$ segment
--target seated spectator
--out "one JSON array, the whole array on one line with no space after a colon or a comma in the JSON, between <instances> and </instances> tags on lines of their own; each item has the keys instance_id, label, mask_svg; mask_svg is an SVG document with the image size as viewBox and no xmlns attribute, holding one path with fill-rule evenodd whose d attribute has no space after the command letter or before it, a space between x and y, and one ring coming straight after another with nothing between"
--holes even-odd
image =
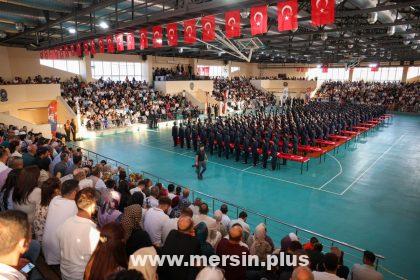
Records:
<instances>
[{"instance_id":1,"label":"seated spectator","mask_svg":"<svg viewBox=\"0 0 420 280\"><path fill-rule=\"evenodd\" d=\"M339 278L336 274L338 266L338 258L335 254L331 253L328 253L324 255L323 265L325 270L325 271L321 272L319 271L315 271L313 272L314 278L316 280L337 280L342 279L344 278Z\"/></svg>"},{"instance_id":2,"label":"seated spectator","mask_svg":"<svg viewBox=\"0 0 420 280\"><path fill-rule=\"evenodd\" d=\"M53 175L59 178L63 177L67 175L68 175L67 170L69 158L69 154L68 153L63 151L60 155L60 161L54 166Z\"/></svg>"},{"instance_id":3,"label":"seated spectator","mask_svg":"<svg viewBox=\"0 0 420 280\"><path fill-rule=\"evenodd\" d=\"M159 206L151 208L146 212L144 220L144 229L149 235L154 246L161 247L163 244L162 236L163 228L169 217L167 213L171 204L170 198L166 197L161 197L159 200Z\"/></svg>"},{"instance_id":4,"label":"seated spectator","mask_svg":"<svg viewBox=\"0 0 420 280\"><path fill-rule=\"evenodd\" d=\"M49 265L60 265L60 249L57 236L57 229L69 218L77 214L77 207L75 201L76 194L79 189L77 181L72 179L64 182L61 187L61 194L53 198L50 203L48 208L42 240L42 249L46 263Z\"/></svg>"},{"instance_id":5,"label":"seated spectator","mask_svg":"<svg viewBox=\"0 0 420 280\"><path fill-rule=\"evenodd\" d=\"M251 242L247 243L252 245L249 246L251 256L252 255L257 255L260 261L266 261L268 255L272 253L274 249L274 244L273 246L272 241L270 242L266 240L270 240L272 239L268 237L266 233L266 229L265 225L261 223L255 229L254 235L250 238Z\"/></svg>"},{"instance_id":6,"label":"seated spectator","mask_svg":"<svg viewBox=\"0 0 420 280\"><path fill-rule=\"evenodd\" d=\"M312 272L308 267L303 266L299 266L294 269L291 277L290 280L314 280L314 276Z\"/></svg>"},{"instance_id":7,"label":"seated spectator","mask_svg":"<svg viewBox=\"0 0 420 280\"><path fill-rule=\"evenodd\" d=\"M131 254L133 256L129 258L129 263L128 265L129 269L134 269L142 273L142 274L146 280L158 280L157 273L157 266L152 264L149 258L144 265L139 265L133 262L133 259L137 258L151 256L149 257L153 258L158 255L155 248L151 243L150 239L147 234L142 238L141 242L137 243L137 250Z\"/></svg>"},{"instance_id":8,"label":"seated spectator","mask_svg":"<svg viewBox=\"0 0 420 280\"><path fill-rule=\"evenodd\" d=\"M41 189L41 200L40 204L36 206L34 225L35 239L39 241L42 245L42 240L48 211L49 205L52 199L58 195L60 195L61 188L61 184L59 178L50 178L42 184Z\"/></svg>"},{"instance_id":9,"label":"seated spectator","mask_svg":"<svg viewBox=\"0 0 420 280\"><path fill-rule=\"evenodd\" d=\"M40 171L38 167L34 165L32 165L24 168L20 174L18 180L16 187L13 192L12 198L13 202L13 209L18 210L25 212L28 216L29 223L32 225L35 218L35 214L36 206L40 204L41 200L41 190L38 186L38 180L40 175Z\"/></svg>"},{"instance_id":10,"label":"seated spectator","mask_svg":"<svg viewBox=\"0 0 420 280\"><path fill-rule=\"evenodd\" d=\"M192 255L201 255L200 243L194 235L194 223L190 217L181 217L178 221L178 230L172 230L169 234L161 250L161 255L183 255L185 259L189 260ZM171 266L166 261L164 265L159 267L159 279L172 279L175 274L178 279L195 279L198 271L196 266Z\"/></svg>"},{"instance_id":11,"label":"seated spectator","mask_svg":"<svg viewBox=\"0 0 420 280\"><path fill-rule=\"evenodd\" d=\"M34 144L30 144L27 149L27 152L26 152L22 155L24 166L25 167L33 165L36 165L37 161L35 155L36 157L37 150L37 146Z\"/></svg>"},{"instance_id":12,"label":"seated spectator","mask_svg":"<svg viewBox=\"0 0 420 280\"><path fill-rule=\"evenodd\" d=\"M132 255L134 252L143 247L149 247L143 244L151 244L150 238L148 234L141 227L142 207L138 204L134 204L125 208L124 212L121 219L121 224L124 230L124 238L126 241L126 251L128 256Z\"/></svg>"},{"instance_id":13,"label":"seated spectator","mask_svg":"<svg viewBox=\"0 0 420 280\"><path fill-rule=\"evenodd\" d=\"M344 252L342 251L337 247L331 247L331 253L334 253L338 258L339 259L337 272L336 275L341 278L347 279L349 273L349 269L348 267L344 265Z\"/></svg>"},{"instance_id":14,"label":"seated spectator","mask_svg":"<svg viewBox=\"0 0 420 280\"><path fill-rule=\"evenodd\" d=\"M64 279L82 279L83 277L86 266L100 239L100 233L97 229L96 224L92 221L92 217L96 210L96 191L92 188L85 188L77 193L75 199L78 210L77 214L69 218L61 225L57 228L57 234L61 255L60 266L61 274Z\"/></svg>"},{"instance_id":15,"label":"seated spectator","mask_svg":"<svg viewBox=\"0 0 420 280\"><path fill-rule=\"evenodd\" d=\"M209 210L208 207L207 203L202 203L199 207L199 211L198 215L194 215L193 218L194 224L199 224L200 222L204 222L206 225L209 231L216 230L217 230L217 226L216 221L215 219L207 215Z\"/></svg>"},{"instance_id":16,"label":"seated spectator","mask_svg":"<svg viewBox=\"0 0 420 280\"><path fill-rule=\"evenodd\" d=\"M157 207L159 204L158 197L159 199L159 189L157 186L153 186L150 190L150 197L149 195L146 199L146 205L148 208Z\"/></svg>"},{"instance_id":17,"label":"seated spectator","mask_svg":"<svg viewBox=\"0 0 420 280\"><path fill-rule=\"evenodd\" d=\"M221 257L224 255L238 256L241 258L245 255L249 255L249 251L247 247L243 246L241 243L243 232L242 226L239 224L233 224L229 231L229 235L228 239L226 238L222 238L217 247L216 252L219 257ZM241 265L237 266L233 266L227 262L226 266L221 266L222 269L224 269L226 279L232 280L239 279L246 279L246 267Z\"/></svg>"},{"instance_id":18,"label":"seated spectator","mask_svg":"<svg viewBox=\"0 0 420 280\"><path fill-rule=\"evenodd\" d=\"M123 212L124 208L127 207L128 203L128 202L130 199L131 195L128 184L125 180L121 180L118 185L117 190L121 197L118 209L119 209L119 211Z\"/></svg>"},{"instance_id":19,"label":"seated spectator","mask_svg":"<svg viewBox=\"0 0 420 280\"><path fill-rule=\"evenodd\" d=\"M228 212L228 206L226 204L222 204L220 208L220 212L221 211L223 215L222 216L222 221L221 219L222 224L226 227L227 230L229 228L230 220L230 219L227 214Z\"/></svg>"},{"instance_id":20,"label":"seated spectator","mask_svg":"<svg viewBox=\"0 0 420 280\"><path fill-rule=\"evenodd\" d=\"M363 264L355 264L352 268L348 276L347 280L363 280L367 279L372 280L383 280L384 278L382 274L380 272L376 271L374 266L376 258L375 254L370 251L365 251L363 257Z\"/></svg>"},{"instance_id":21,"label":"seated spectator","mask_svg":"<svg viewBox=\"0 0 420 280\"><path fill-rule=\"evenodd\" d=\"M317 238L315 237L311 237L309 242L308 242L303 245L303 249L309 251L309 250L313 250L314 248L314 244L318 243L319 242Z\"/></svg>"},{"instance_id":22,"label":"seated spectator","mask_svg":"<svg viewBox=\"0 0 420 280\"><path fill-rule=\"evenodd\" d=\"M208 242L207 243L208 234L208 230L206 224L203 222L201 222L196 225L194 229L195 231L195 235L199 241L200 245L201 254L207 257L209 257L215 254L215 251L212 245Z\"/></svg>"},{"instance_id":23,"label":"seated spectator","mask_svg":"<svg viewBox=\"0 0 420 280\"><path fill-rule=\"evenodd\" d=\"M324 257L323 250L323 245L320 243L315 243L314 245L314 249L310 251L307 251L308 254L310 259L310 266L312 270L323 270L322 263Z\"/></svg>"},{"instance_id":24,"label":"seated spectator","mask_svg":"<svg viewBox=\"0 0 420 280\"><path fill-rule=\"evenodd\" d=\"M191 208L193 212L193 215L199 215L199 210L200 206L202 203L202 202L201 198L197 198L193 201L195 202L188 207Z\"/></svg>"},{"instance_id":25,"label":"seated spectator","mask_svg":"<svg viewBox=\"0 0 420 280\"><path fill-rule=\"evenodd\" d=\"M241 211L239 214L239 218L234 220L231 220L229 224L229 228L233 226L235 224L240 224L242 228L243 234L243 240L247 240L250 234L250 228L248 224L246 222L247 218L247 214L245 211Z\"/></svg>"},{"instance_id":26,"label":"seated spectator","mask_svg":"<svg viewBox=\"0 0 420 280\"><path fill-rule=\"evenodd\" d=\"M121 225L113 222L110 222L102 227L100 233L99 242L96 248L86 266L84 277L85 280L102 279L107 279L110 275L123 269L127 269L128 259L125 250L124 231Z\"/></svg>"},{"instance_id":27,"label":"seated spectator","mask_svg":"<svg viewBox=\"0 0 420 280\"><path fill-rule=\"evenodd\" d=\"M119 193L116 191L110 191L109 194L104 203L101 207L98 212L98 223L100 228L101 228L105 225L110 222L119 222L122 214L118 209L121 197Z\"/></svg>"},{"instance_id":28,"label":"seated spectator","mask_svg":"<svg viewBox=\"0 0 420 280\"><path fill-rule=\"evenodd\" d=\"M166 240L167 237L172 230L176 230L178 227L178 222L179 218L184 217L188 217L193 218L193 214L191 209L188 207L186 208L185 208L180 212L180 216L175 218L171 218L168 220L166 222L163 227L162 232L162 243L164 244Z\"/></svg>"},{"instance_id":29,"label":"seated spectator","mask_svg":"<svg viewBox=\"0 0 420 280\"><path fill-rule=\"evenodd\" d=\"M8 210L10 211L0 212L0 279L6 279L23 280L28 278L19 271L25 264L20 263L20 256L26 252L31 238L30 223L29 225L27 214L23 212L14 210Z\"/></svg>"}]
</instances>

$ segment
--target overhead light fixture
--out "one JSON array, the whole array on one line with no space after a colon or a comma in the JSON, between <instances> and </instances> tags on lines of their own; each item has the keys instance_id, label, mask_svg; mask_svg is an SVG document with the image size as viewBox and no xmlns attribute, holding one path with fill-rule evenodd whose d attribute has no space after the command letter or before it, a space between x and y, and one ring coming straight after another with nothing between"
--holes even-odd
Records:
<instances>
[{"instance_id":1,"label":"overhead light fixture","mask_svg":"<svg viewBox=\"0 0 420 280\"><path fill-rule=\"evenodd\" d=\"M76 33L76 29L72 27L68 28L69 33L71 34L75 34Z\"/></svg>"},{"instance_id":2,"label":"overhead light fixture","mask_svg":"<svg viewBox=\"0 0 420 280\"><path fill-rule=\"evenodd\" d=\"M354 47L354 44L348 44L348 48L351 49Z\"/></svg>"},{"instance_id":3,"label":"overhead light fixture","mask_svg":"<svg viewBox=\"0 0 420 280\"><path fill-rule=\"evenodd\" d=\"M241 17L245 19L246 17L247 19L250 13L250 10L248 9L243 10L245 11L240 12Z\"/></svg>"},{"instance_id":4,"label":"overhead light fixture","mask_svg":"<svg viewBox=\"0 0 420 280\"><path fill-rule=\"evenodd\" d=\"M0 32L0 38L3 39L7 37L7 34L5 32L1 31Z\"/></svg>"},{"instance_id":5,"label":"overhead light fixture","mask_svg":"<svg viewBox=\"0 0 420 280\"><path fill-rule=\"evenodd\" d=\"M410 40L404 40L403 43L405 45L409 45L410 44Z\"/></svg>"},{"instance_id":6,"label":"overhead light fixture","mask_svg":"<svg viewBox=\"0 0 420 280\"><path fill-rule=\"evenodd\" d=\"M376 63L370 63L369 66L370 68L374 68L378 67L378 64Z\"/></svg>"},{"instance_id":7,"label":"overhead light fixture","mask_svg":"<svg viewBox=\"0 0 420 280\"><path fill-rule=\"evenodd\" d=\"M410 47L414 50L418 48L418 46L417 45L413 45Z\"/></svg>"},{"instance_id":8,"label":"overhead light fixture","mask_svg":"<svg viewBox=\"0 0 420 280\"><path fill-rule=\"evenodd\" d=\"M108 29L109 27L108 23L104 21L101 21L99 24L99 26L103 29Z\"/></svg>"},{"instance_id":9,"label":"overhead light fixture","mask_svg":"<svg viewBox=\"0 0 420 280\"><path fill-rule=\"evenodd\" d=\"M179 48L179 53L183 53L183 48L181 48L183 47Z\"/></svg>"},{"instance_id":10,"label":"overhead light fixture","mask_svg":"<svg viewBox=\"0 0 420 280\"><path fill-rule=\"evenodd\" d=\"M378 13L376 12L372 12L374 13L370 13L367 20L369 24L375 24L378 18Z\"/></svg>"},{"instance_id":11,"label":"overhead light fixture","mask_svg":"<svg viewBox=\"0 0 420 280\"><path fill-rule=\"evenodd\" d=\"M16 22L15 27L18 32L23 32L25 28L23 24L24 23L17 23Z\"/></svg>"},{"instance_id":12,"label":"overhead light fixture","mask_svg":"<svg viewBox=\"0 0 420 280\"><path fill-rule=\"evenodd\" d=\"M324 32L324 33L321 34L321 39L322 41L326 41L328 37L328 34Z\"/></svg>"},{"instance_id":13,"label":"overhead light fixture","mask_svg":"<svg viewBox=\"0 0 420 280\"><path fill-rule=\"evenodd\" d=\"M372 51L371 54L373 56L377 55L376 54L376 51Z\"/></svg>"},{"instance_id":14,"label":"overhead light fixture","mask_svg":"<svg viewBox=\"0 0 420 280\"><path fill-rule=\"evenodd\" d=\"M387 31L387 35L390 36L394 35L395 33L395 26L389 26Z\"/></svg>"}]
</instances>

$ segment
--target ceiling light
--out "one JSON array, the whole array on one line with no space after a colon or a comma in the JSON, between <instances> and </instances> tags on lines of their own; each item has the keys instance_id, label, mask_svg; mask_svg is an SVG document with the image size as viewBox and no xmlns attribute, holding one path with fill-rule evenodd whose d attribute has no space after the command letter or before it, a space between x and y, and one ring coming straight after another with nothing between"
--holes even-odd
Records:
<instances>
[{"instance_id":1,"label":"ceiling light","mask_svg":"<svg viewBox=\"0 0 420 280\"><path fill-rule=\"evenodd\" d=\"M249 9L245 9L244 11L240 12L241 17L245 19L246 17L247 19L250 13Z\"/></svg>"},{"instance_id":2,"label":"ceiling light","mask_svg":"<svg viewBox=\"0 0 420 280\"><path fill-rule=\"evenodd\" d=\"M403 44L406 45L410 44L410 40L405 40L404 39Z\"/></svg>"},{"instance_id":3,"label":"ceiling light","mask_svg":"<svg viewBox=\"0 0 420 280\"><path fill-rule=\"evenodd\" d=\"M387 35L390 36L394 35L395 33L395 26L389 26L387 31Z\"/></svg>"},{"instance_id":4,"label":"ceiling light","mask_svg":"<svg viewBox=\"0 0 420 280\"><path fill-rule=\"evenodd\" d=\"M69 33L71 34L75 34L76 33L76 29L72 27L70 28L68 28Z\"/></svg>"},{"instance_id":5,"label":"ceiling light","mask_svg":"<svg viewBox=\"0 0 420 280\"><path fill-rule=\"evenodd\" d=\"M349 44L348 47L350 49L352 49L354 46L354 44Z\"/></svg>"},{"instance_id":6,"label":"ceiling light","mask_svg":"<svg viewBox=\"0 0 420 280\"><path fill-rule=\"evenodd\" d=\"M103 29L108 29L109 27L108 23L104 21L101 21L99 24L99 26Z\"/></svg>"},{"instance_id":7,"label":"ceiling light","mask_svg":"<svg viewBox=\"0 0 420 280\"><path fill-rule=\"evenodd\" d=\"M1 31L0 32L0 38L3 39L7 37L7 34L5 32Z\"/></svg>"},{"instance_id":8,"label":"ceiling light","mask_svg":"<svg viewBox=\"0 0 420 280\"><path fill-rule=\"evenodd\" d=\"M15 27L18 32L23 32L25 28L23 24L21 23L17 23L16 22Z\"/></svg>"},{"instance_id":9,"label":"ceiling light","mask_svg":"<svg viewBox=\"0 0 420 280\"><path fill-rule=\"evenodd\" d=\"M183 53L183 48L181 48L183 47L179 48L179 53Z\"/></svg>"},{"instance_id":10,"label":"ceiling light","mask_svg":"<svg viewBox=\"0 0 420 280\"><path fill-rule=\"evenodd\" d=\"M321 40L326 41L328 37L328 34L324 32L324 33L321 34Z\"/></svg>"},{"instance_id":11,"label":"ceiling light","mask_svg":"<svg viewBox=\"0 0 420 280\"><path fill-rule=\"evenodd\" d=\"M418 46L416 45L414 45L410 47L414 50L417 49Z\"/></svg>"},{"instance_id":12,"label":"ceiling light","mask_svg":"<svg viewBox=\"0 0 420 280\"><path fill-rule=\"evenodd\" d=\"M376 12L372 12L374 13L370 13L367 20L369 24L373 24L376 23L376 22L378 18L378 13Z\"/></svg>"}]
</instances>

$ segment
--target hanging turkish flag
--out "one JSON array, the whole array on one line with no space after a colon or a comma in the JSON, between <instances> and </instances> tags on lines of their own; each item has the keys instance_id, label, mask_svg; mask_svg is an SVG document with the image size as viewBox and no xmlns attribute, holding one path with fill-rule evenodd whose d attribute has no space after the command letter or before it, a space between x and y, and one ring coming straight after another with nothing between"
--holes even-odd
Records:
<instances>
[{"instance_id":1,"label":"hanging turkish flag","mask_svg":"<svg viewBox=\"0 0 420 280\"><path fill-rule=\"evenodd\" d=\"M109 35L109 37L108 35L106 39L107 41L107 49L108 53L113 53L115 52L115 48L113 38L113 36Z\"/></svg>"},{"instance_id":2,"label":"hanging turkish flag","mask_svg":"<svg viewBox=\"0 0 420 280\"><path fill-rule=\"evenodd\" d=\"M80 42L76 44L76 55L80 57L82 55L82 51L81 44Z\"/></svg>"},{"instance_id":3,"label":"hanging turkish flag","mask_svg":"<svg viewBox=\"0 0 420 280\"><path fill-rule=\"evenodd\" d=\"M90 42L90 51L92 55L95 55L96 54L96 50L95 41L93 38Z\"/></svg>"},{"instance_id":4,"label":"hanging turkish flag","mask_svg":"<svg viewBox=\"0 0 420 280\"><path fill-rule=\"evenodd\" d=\"M130 32L126 34L127 48L127 50L134 50L135 48L135 38L133 33L131 32Z\"/></svg>"},{"instance_id":5,"label":"hanging turkish flag","mask_svg":"<svg viewBox=\"0 0 420 280\"><path fill-rule=\"evenodd\" d=\"M155 26L152 28L153 36L153 46L154 48L158 48L162 47L163 36L162 27L163 26Z\"/></svg>"},{"instance_id":6,"label":"hanging turkish flag","mask_svg":"<svg viewBox=\"0 0 420 280\"><path fill-rule=\"evenodd\" d=\"M378 72L379 68L378 66L375 66L370 68L371 72Z\"/></svg>"},{"instance_id":7,"label":"hanging turkish flag","mask_svg":"<svg viewBox=\"0 0 420 280\"><path fill-rule=\"evenodd\" d=\"M332 24L335 22L335 1L333 0L311 0L311 11L312 25L317 26Z\"/></svg>"},{"instance_id":8,"label":"hanging turkish flag","mask_svg":"<svg viewBox=\"0 0 420 280\"><path fill-rule=\"evenodd\" d=\"M185 20L184 23L184 42L190 44L194 44L196 41L196 19L191 19L189 20Z\"/></svg>"},{"instance_id":9,"label":"hanging turkish flag","mask_svg":"<svg viewBox=\"0 0 420 280\"><path fill-rule=\"evenodd\" d=\"M278 31L296 30L298 27L298 22L297 18L298 12L298 5L297 0L291 0L283 2L279 2L277 7L278 9Z\"/></svg>"},{"instance_id":10,"label":"hanging turkish flag","mask_svg":"<svg viewBox=\"0 0 420 280\"><path fill-rule=\"evenodd\" d=\"M328 73L328 67L326 66L322 66L322 73Z\"/></svg>"},{"instance_id":11,"label":"hanging turkish flag","mask_svg":"<svg viewBox=\"0 0 420 280\"><path fill-rule=\"evenodd\" d=\"M66 46L64 46L64 52L65 58L69 58L70 54L69 52L69 48L66 44Z\"/></svg>"},{"instance_id":12,"label":"hanging turkish flag","mask_svg":"<svg viewBox=\"0 0 420 280\"><path fill-rule=\"evenodd\" d=\"M103 38L99 38L98 42L99 48L99 53L104 53L105 49L104 42Z\"/></svg>"},{"instance_id":13,"label":"hanging turkish flag","mask_svg":"<svg viewBox=\"0 0 420 280\"><path fill-rule=\"evenodd\" d=\"M240 10L233 10L235 11L230 11L225 13L225 31L227 38L231 38L238 37L241 35L241 27L240 23L241 19Z\"/></svg>"},{"instance_id":14,"label":"hanging turkish flag","mask_svg":"<svg viewBox=\"0 0 420 280\"><path fill-rule=\"evenodd\" d=\"M122 33L115 35L117 46L117 51L124 51L124 44L123 35Z\"/></svg>"},{"instance_id":15,"label":"hanging turkish flag","mask_svg":"<svg viewBox=\"0 0 420 280\"><path fill-rule=\"evenodd\" d=\"M235 11L230 11L225 13L225 31L227 38L232 38L241 36L241 19L240 10L233 10Z\"/></svg>"},{"instance_id":16,"label":"hanging turkish flag","mask_svg":"<svg viewBox=\"0 0 420 280\"><path fill-rule=\"evenodd\" d=\"M44 51L42 51L44 50L40 51L39 55L40 53L40 59L44 59Z\"/></svg>"},{"instance_id":17,"label":"hanging turkish flag","mask_svg":"<svg viewBox=\"0 0 420 280\"><path fill-rule=\"evenodd\" d=\"M140 29L139 33L140 39L140 49L143 50L147 48L148 48L148 42L147 33L147 29L145 28L141 29Z\"/></svg>"},{"instance_id":18,"label":"hanging turkish flag","mask_svg":"<svg viewBox=\"0 0 420 280\"><path fill-rule=\"evenodd\" d=\"M213 15L208 15L210 16L205 16L201 18L202 30L202 40L206 42L213 41L215 38L215 16Z\"/></svg>"},{"instance_id":19,"label":"hanging turkish flag","mask_svg":"<svg viewBox=\"0 0 420 280\"><path fill-rule=\"evenodd\" d=\"M169 47L170 46L177 46L178 42L178 36L177 23L171 23L166 25L166 34Z\"/></svg>"},{"instance_id":20,"label":"hanging turkish flag","mask_svg":"<svg viewBox=\"0 0 420 280\"><path fill-rule=\"evenodd\" d=\"M254 35L263 34L267 32L267 19L268 21L267 12L267 7L268 6L264 5L263 6L251 7L250 14L251 33L254 37Z\"/></svg>"},{"instance_id":21,"label":"hanging turkish flag","mask_svg":"<svg viewBox=\"0 0 420 280\"><path fill-rule=\"evenodd\" d=\"M75 46L73 45L74 44L70 45L70 55L72 56L76 56Z\"/></svg>"}]
</instances>

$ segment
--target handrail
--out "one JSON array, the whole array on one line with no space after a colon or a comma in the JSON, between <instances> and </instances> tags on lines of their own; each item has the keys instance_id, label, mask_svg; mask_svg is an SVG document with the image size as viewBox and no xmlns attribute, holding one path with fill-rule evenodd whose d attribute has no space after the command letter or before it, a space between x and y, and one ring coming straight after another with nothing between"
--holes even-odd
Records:
<instances>
[{"instance_id":1,"label":"handrail","mask_svg":"<svg viewBox=\"0 0 420 280\"><path fill-rule=\"evenodd\" d=\"M237 217L239 212L239 209L255 215L259 217L264 219L265 225L269 221L286 226L295 230L295 233L301 232L315 236L328 241L331 243L331 247L335 245L340 245L362 253L366 250L356 246L324 235L304 228L296 225L285 222L281 220L258 212L235 204L230 202L199 191L190 189L192 193L194 199L194 193L208 198L213 201L213 211L214 209L214 201L221 203L226 204L233 207L237 209ZM130 165L121 162L100 154L81 147L74 144L70 143L70 145L100 157L106 159L108 159L114 162L127 167L127 173L129 174L132 170ZM171 180L169 180L145 171L139 171L144 175L148 175L155 178L158 183L162 181L183 187L183 186ZM383 260L386 258L379 254L375 254L376 258L377 256L376 266L378 269L379 260Z\"/></svg>"}]
</instances>

